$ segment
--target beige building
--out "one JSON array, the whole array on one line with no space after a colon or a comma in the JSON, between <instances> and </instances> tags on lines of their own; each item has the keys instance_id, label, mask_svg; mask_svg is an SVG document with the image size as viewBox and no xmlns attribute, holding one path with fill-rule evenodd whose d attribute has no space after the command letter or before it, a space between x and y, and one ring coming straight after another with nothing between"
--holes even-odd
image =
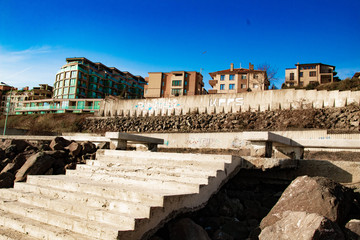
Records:
<instances>
[{"instance_id":1,"label":"beige building","mask_svg":"<svg viewBox=\"0 0 360 240\"><path fill-rule=\"evenodd\" d=\"M168 73L160 72L149 72L149 77L146 77L145 80L147 84L144 89L145 90L144 97L147 98L155 98L170 97L188 95L201 95L205 93L204 89L203 76L199 72L191 71L190 72L184 71L173 71Z\"/></svg>"},{"instance_id":2,"label":"beige building","mask_svg":"<svg viewBox=\"0 0 360 240\"><path fill-rule=\"evenodd\" d=\"M213 89L209 90L209 94L214 94L233 93L237 93L249 91L257 91L268 90L269 84L267 77L266 71L260 70L255 70L253 64L249 63L249 69L241 68L235 69L233 63L230 65L230 69L209 73L212 78L209 82Z\"/></svg>"},{"instance_id":3,"label":"beige building","mask_svg":"<svg viewBox=\"0 0 360 240\"><path fill-rule=\"evenodd\" d=\"M336 75L335 66L328 65L320 63L299 64L297 63L295 68L289 68L285 70L285 83L287 87L295 86L304 87L308 85L309 83L313 83L318 82L316 83L322 84L334 82L334 75Z\"/></svg>"}]
</instances>

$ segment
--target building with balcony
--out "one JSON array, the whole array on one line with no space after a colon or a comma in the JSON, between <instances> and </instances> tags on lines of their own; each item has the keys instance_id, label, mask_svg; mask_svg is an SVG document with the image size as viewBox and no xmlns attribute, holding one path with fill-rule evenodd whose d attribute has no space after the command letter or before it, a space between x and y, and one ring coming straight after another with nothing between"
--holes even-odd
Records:
<instances>
[{"instance_id":1,"label":"building with balcony","mask_svg":"<svg viewBox=\"0 0 360 240\"><path fill-rule=\"evenodd\" d=\"M148 85L145 85L145 92L144 94L145 98L154 98L171 97L187 95L202 95L206 93L203 88L204 87L203 78L202 74L198 72L194 71L173 71L168 73L160 72L149 72L149 77L144 78Z\"/></svg>"},{"instance_id":2,"label":"building with balcony","mask_svg":"<svg viewBox=\"0 0 360 240\"><path fill-rule=\"evenodd\" d=\"M118 96L122 98L131 99L143 98L145 81L141 76L137 76L125 71L121 71L114 67L108 67L100 63L95 63L83 57L78 57L74 58L67 58L64 67L63 65L56 75L53 94L53 98L58 99L96 98L104 98L109 95Z\"/></svg>"},{"instance_id":3,"label":"building with balcony","mask_svg":"<svg viewBox=\"0 0 360 240\"><path fill-rule=\"evenodd\" d=\"M260 70L255 70L253 64L249 63L249 69L241 68L235 69L232 62L229 69L223 70L215 72L209 73L212 79L209 82L213 89L208 90L209 94L239 93L249 91L259 91L268 90L269 84L267 77L266 71Z\"/></svg>"},{"instance_id":4,"label":"building with balcony","mask_svg":"<svg viewBox=\"0 0 360 240\"><path fill-rule=\"evenodd\" d=\"M39 87L35 87L29 91L29 87L26 87L20 90L18 90L15 88L5 88L8 89L2 93L1 100L0 111L5 114L9 109L9 114L14 114L14 110L16 107L20 107L23 105L23 101L35 100L46 99L51 99L52 95L53 87L48 85L49 84L39 84Z\"/></svg>"},{"instance_id":5,"label":"building with balcony","mask_svg":"<svg viewBox=\"0 0 360 240\"><path fill-rule=\"evenodd\" d=\"M304 87L311 83L317 83L322 84L334 82L334 77L336 74L335 70L335 66L319 63L312 63L300 64L295 64L296 68L287 68L285 71L285 85L289 87Z\"/></svg>"},{"instance_id":6,"label":"building with balcony","mask_svg":"<svg viewBox=\"0 0 360 240\"><path fill-rule=\"evenodd\" d=\"M72 112L73 113L82 113L86 112L90 113L99 111L101 99L87 99L81 98L83 99L48 99L34 100L22 101L20 105L15 105L10 113L10 114L14 115L35 114L58 113Z\"/></svg>"}]
</instances>

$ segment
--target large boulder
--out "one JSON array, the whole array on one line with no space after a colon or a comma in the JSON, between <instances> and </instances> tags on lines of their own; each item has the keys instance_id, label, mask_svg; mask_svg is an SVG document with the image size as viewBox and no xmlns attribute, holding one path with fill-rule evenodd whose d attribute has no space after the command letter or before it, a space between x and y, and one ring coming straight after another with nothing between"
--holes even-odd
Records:
<instances>
[{"instance_id":1,"label":"large boulder","mask_svg":"<svg viewBox=\"0 0 360 240\"><path fill-rule=\"evenodd\" d=\"M172 240L210 240L210 239L206 231L199 225L193 222L190 218L184 218L179 220L174 223L169 225L169 239Z\"/></svg>"},{"instance_id":2,"label":"large boulder","mask_svg":"<svg viewBox=\"0 0 360 240\"><path fill-rule=\"evenodd\" d=\"M274 224L278 221L283 218L283 213L287 211L297 211L309 213L315 213L337 223L341 226L344 224L353 202L353 192L349 189L329 179L321 177L313 177L303 176L295 179L287 188L283 193L279 200L266 217L262 220L260 225L261 229Z\"/></svg>"},{"instance_id":3,"label":"large boulder","mask_svg":"<svg viewBox=\"0 0 360 240\"><path fill-rule=\"evenodd\" d=\"M308 240L341 240L345 239L343 234L341 230L337 224L324 217L319 215L315 213L297 212L289 211L284 211L281 219L272 225L264 228L259 236L259 240L291 240L295 239Z\"/></svg>"},{"instance_id":4,"label":"large boulder","mask_svg":"<svg viewBox=\"0 0 360 240\"><path fill-rule=\"evenodd\" d=\"M3 172L5 173L0 173L0 188L12 188L14 184L14 178L15 178L13 174L8 172Z\"/></svg>"},{"instance_id":5,"label":"large boulder","mask_svg":"<svg viewBox=\"0 0 360 240\"><path fill-rule=\"evenodd\" d=\"M75 142L72 142L71 144L64 148L68 150L70 155L74 157L78 156L81 152L82 151L82 147L79 143Z\"/></svg>"},{"instance_id":6,"label":"large boulder","mask_svg":"<svg viewBox=\"0 0 360 240\"><path fill-rule=\"evenodd\" d=\"M8 147L13 145L16 152L17 153L19 153L23 151L29 146L31 146L31 144L24 140L12 139L10 140L5 140L2 145L1 148L4 149L8 148Z\"/></svg>"},{"instance_id":7,"label":"large boulder","mask_svg":"<svg viewBox=\"0 0 360 240\"><path fill-rule=\"evenodd\" d=\"M88 153L92 153L96 152L97 149L95 144L91 142L87 141L86 142L82 142L81 145L82 149L81 154L84 155Z\"/></svg>"},{"instance_id":8,"label":"large boulder","mask_svg":"<svg viewBox=\"0 0 360 240\"><path fill-rule=\"evenodd\" d=\"M5 172L9 172L13 174L15 174L16 171L22 167L22 166L26 161L26 155L24 154L18 154L11 162L7 164L1 172L1 173Z\"/></svg>"},{"instance_id":9,"label":"large boulder","mask_svg":"<svg viewBox=\"0 0 360 240\"><path fill-rule=\"evenodd\" d=\"M356 240L360 239L360 220L358 219L351 219L345 226L346 236L347 234L347 239L352 240Z\"/></svg>"},{"instance_id":10,"label":"large boulder","mask_svg":"<svg viewBox=\"0 0 360 240\"><path fill-rule=\"evenodd\" d=\"M54 138L51 142L49 146L52 150L64 150L64 148L71 144L71 142L67 140L62 137L57 137L55 138Z\"/></svg>"},{"instance_id":11,"label":"large boulder","mask_svg":"<svg viewBox=\"0 0 360 240\"><path fill-rule=\"evenodd\" d=\"M53 157L45 152L40 152L35 154L28 158L24 164L17 172L15 176L15 180L16 182L21 181L25 181L28 174L29 175L38 175L45 174L52 166L55 160Z\"/></svg>"}]
</instances>

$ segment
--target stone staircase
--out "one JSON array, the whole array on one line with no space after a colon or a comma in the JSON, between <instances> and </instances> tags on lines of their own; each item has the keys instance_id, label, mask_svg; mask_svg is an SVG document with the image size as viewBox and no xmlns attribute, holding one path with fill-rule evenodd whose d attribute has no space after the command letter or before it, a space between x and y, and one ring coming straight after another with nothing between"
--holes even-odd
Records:
<instances>
[{"instance_id":1,"label":"stone staircase","mask_svg":"<svg viewBox=\"0 0 360 240\"><path fill-rule=\"evenodd\" d=\"M26 183L15 183L14 189L0 189L0 239L123 239L130 240L145 239L167 221L179 213L202 207L208 200L227 180L232 175L236 174L240 168L250 168L249 163L242 158L228 155L212 155L126 151L98 150L96 160L88 160L86 164L77 166L76 170L68 170L65 175L54 175L28 176Z\"/></svg>"}]
</instances>

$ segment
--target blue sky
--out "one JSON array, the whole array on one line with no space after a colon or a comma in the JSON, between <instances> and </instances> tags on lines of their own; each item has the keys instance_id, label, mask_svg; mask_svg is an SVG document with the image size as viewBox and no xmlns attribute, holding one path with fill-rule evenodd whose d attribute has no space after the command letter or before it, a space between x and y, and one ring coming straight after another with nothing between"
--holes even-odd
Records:
<instances>
[{"instance_id":1,"label":"blue sky","mask_svg":"<svg viewBox=\"0 0 360 240\"><path fill-rule=\"evenodd\" d=\"M56 72L65 62L66 57L86 57L91 60L145 77L148 72L160 71L165 72L178 70L193 71L202 71L206 88L210 89L208 82L211 76L207 73L230 68L230 63L247 68L250 61L256 66L266 63L278 70L276 85L280 86L285 77L285 68L293 67L297 63L320 62L336 66L336 70L341 78L351 77L356 71L360 71L360 0L306 0L300 1L286 0L219 1L175 0L138 0L126 1L118 0L89 1L0 0L0 81L18 87L28 86L32 87L42 83L53 84Z\"/></svg>"}]
</instances>

